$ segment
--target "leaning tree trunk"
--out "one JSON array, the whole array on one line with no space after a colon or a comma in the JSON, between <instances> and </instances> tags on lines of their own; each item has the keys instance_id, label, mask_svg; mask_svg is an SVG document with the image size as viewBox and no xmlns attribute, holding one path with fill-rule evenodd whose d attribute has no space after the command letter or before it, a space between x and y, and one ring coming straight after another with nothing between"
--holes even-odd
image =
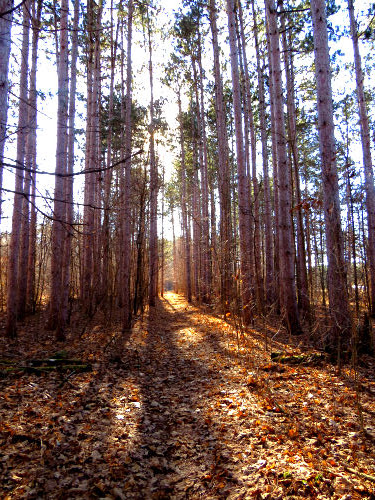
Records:
<instances>
[{"instance_id":1,"label":"leaning tree trunk","mask_svg":"<svg viewBox=\"0 0 375 500\"><path fill-rule=\"evenodd\" d=\"M311 10L313 26L317 96L318 122L320 150L322 165L322 182L328 266L328 283L329 305L332 322L332 333L330 341L331 347L341 353L341 348L345 350L349 347L351 328L345 267L343 252L343 239L341 225L339 191L334 130L331 76L326 13L324 0L311 0Z\"/></svg>"},{"instance_id":2,"label":"leaning tree trunk","mask_svg":"<svg viewBox=\"0 0 375 500\"><path fill-rule=\"evenodd\" d=\"M20 240L22 209L24 172L23 170L25 154L25 149L27 133L28 108L27 103L28 81L29 34L30 23L29 14L29 5L27 1L23 6L23 37L21 53L20 84L20 91L18 117L17 144L16 170L15 177L15 190L12 220L12 230L8 266L7 299L7 311L6 334L12 338L16 336L17 304L18 280L19 275L18 264L20 249Z\"/></svg>"},{"instance_id":3,"label":"leaning tree trunk","mask_svg":"<svg viewBox=\"0 0 375 500\"><path fill-rule=\"evenodd\" d=\"M9 62L11 43L11 31L13 14L12 10L13 6L13 0L0 0L0 55L1 53L0 62L0 223L2 212L1 208L2 200L3 159L6 137L6 132L8 109L8 78Z\"/></svg>"},{"instance_id":4,"label":"leaning tree trunk","mask_svg":"<svg viewBox=\"0 0 375 500\"><path fill-rule=\"evenodd\" d=\"M370 281L370 290L371 312L373 317L375 317L375 195L373 169L371 151L371 140L369 122L364 91L364 76L362 68L360 52L359 53L358 35L354 13L354 4L353 0L348 0L348 8L349 12L351 36L353 45L356 81L356 88L359 111L361 136L365 179L366 203L368 231L368 251L367 249L369 267Z\"/></svg>"},{"instance_id":5,"label":"leaning tree trunk","mask_svg":"<svg viewBox=\"0 0 375 500\"><path fill-rule=\"evenodd\" d=\"M277 24L276 11L274 0L265 0L268 19L268 34L270 41L270 55L272 62L272 93L271 98L274 102L277 157L278 208L279 222L278 230L279 234L280 280L280 300L285 318L286 325L291 334L297 334L301 333L297 304L294 265L293 238L291 210L292 206L291 193L291 173L288 160L284 116L284 108L281 72L279 37L279 32Z\"/></svg>"}]
</instances>

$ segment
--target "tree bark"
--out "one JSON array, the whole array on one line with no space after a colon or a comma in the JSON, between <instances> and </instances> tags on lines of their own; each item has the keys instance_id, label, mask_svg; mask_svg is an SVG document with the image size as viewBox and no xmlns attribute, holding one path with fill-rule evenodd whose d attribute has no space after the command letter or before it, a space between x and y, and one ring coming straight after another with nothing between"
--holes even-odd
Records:
<instances>
[{"instance_id":1,"label":"tree bark","mask_svg":"<svg viewBox=\"0 0 375 500\"><path fill-rule=\"evenodd\" d=\"M370 281L371 313L375 318L375 194L373 168L371 150L371 142L370 129L364 89L364 76L362 66L358 40L358 34L354 12L354 0L348 0L348 6L351 36L353 45L357 96L360 121L360 126L362 146L365 181L366 203L368 231L368 247L367 251L369 267Z\"/></svg>"},{"instance_id":2,"label":"tree bark","mask_svg":"<svg viewBox=\"0 0 375 500\"><path fill-rule=\"evenodd\" d=\"M94 248L96 247L95 234L95 211L93 206L95 206L96 186L97 177L94 171L98 166L99 103L100 65L100 46L102 2L95 8L96 3L92 0L88 0L88 38L87 89L87 122L86 129L85 184L84 201L85 205L84 210L83 262L82 277L82 289L81 293L84 309L89 316L93 315L94 297Z\"/></svg>"},{"instance_id":3,"label":"tree bark","mask_svg":"<svg viewBox=\"0 0 375 500\"><path fill-rule=\"evenodd\" d=\"M240 1L238 1L239 35L239 43L242 53L244 77L244 97L245 119L245 127L247 130L245 141L245 145L250 140L250 150L248 158L249 179L252 185L253 197L253 201L251 215L253 222L253 245L250 251L255 282L255 295L258 313L261 314L264 302L264 293L262 275L262 256L261 247L260 224L259 187L256 169L256 138L253 109L251 99L251 92L246 47L242 7Z\"/></svg>"},{"instance_id":4,"label":"tree bark","mask_svg":"<svg viewBox=\"0 0 375 500\"><path fill-rule=\"evenodd\" d=\"M7 299L7 310L6 335L11 338L17 337L17 328L16 324L17 316L17 303L18 281L19 275L18 262L20 251L20 240L22 209L23 196L18 193L23 193L24 171L21 169L16 169L15 178L15 190L12 220L12 230L8 266ZM20 166L24 165L26 139L28 130L28 109L27 105L28 87L28 69L29 47L29 30L30 26L29 11L29 5L27 1L23 6L23 28L21 56L20 81L20 89L18 115L17 148L16 164Z\"/></svg>"},{"instance_id":5,"label":"tree bark","mask_svg":"<svg viewBox=\"0 0 375 500\"><path fill-rule=\"evenodd\" d=\"M132 40L133 4L133 0L129 0L128 5L128 18L127 49L127 63L126 98L125 121L125 179L123 231L124 258L123 265L123 292L124 296L123 313L123 331L130 330L132 317L131 310L130 283L131 261L131 205L130 201L131 187L131 162L132 140L132 122L131 118L132 96L132 62L131 58Z\"/></svg>"},{"instance_id":6,"label":"tree bark","mask_svg":"<svg viewBox=\"0 0 375 500\"><path fill-rule=\"evenodd\" d=\"M61 306L59 316L60 329L64 329L69 320L70 274L71 255L72 239L73 235L72 230L72 225L74 221L73 196L73 182L74 176L64 178L64 198L66 201L66 210L65 214L66 224L64 234L64 250L62 268L62 291ZM79 3L79 0L74 0L74 7L73 28L71 42L71 59L70 66L71 76L70 81L68 126L67 163L67 174L71 175L74 170L75 129L76 93L76 80L78 52Z\"/></svg>"},{"instance_id":7,"label":"tree bark","mask_svg":"<svg viewBox=\"0 0 375 500\"><path fill-rule=\"evenodd\" d=\"M158 256L157 212L158 184L158 175L155 151L155 136L154 109L154 90L152 48L150 21L148 7L147 10L147 22L148 38L149 60L150 101L150 189L150 218L149 263L149 306L156 306L157 290Z\"/></svg>"},{"instance_id":8,"label":"tree bark","mask_svg":"<svg viewBox=\"0 0 375 500\"><path fill-rule=\"evenodd\" d=\"M208 165L206 126L205 113L203 80L204 80L202 64L202 54L200 26L198 26L198 55L197 59L199 71L199 104L197 103L197 107L199 108L201 145L202 152L201 159L201 181L202 191L201 195L202 205L202 241L203 245L202 252L202 300L206 303L210 302L212 287L212 278L210 264L210 232L209 209Z\"/></svg>"},{"instance_id":9,"label":"tree bark","mask_svg":"<svg viewBox=\"0 0 375 500\"><path fill-rule=\"evenodd\" d=\"M59 316L61 304L62 290L62 273L64 230L65 217L64 186L62 175L66 174L67 158L67 126L69 91L68 58L68 24L69 4L68 0L62 0L61 6L60 29L59 63L58 70L58 99L57 122L57 133L55 181L54 202L54 218L52 230L51 284L51 288L49 310L49 316L47 328L52 329L56 329L56 336L57 340L64 340L65 336L62 325L59 325Z\"/></svg>"},{"instance_id":10,"label":"tree bark","mask_svg":"<svg viewBox=\"0 0 375 500\"><path fill-rule=\"evenodd\" d=\"M185 143L183 125L183 121L181 101L181 89L178 87L178 98L179 120L180 143L181 153L181 177L182 199L181 198L182 221L185 243L185 256L186 278L186 289L187 299L190 304L192 301L192 291L191 268L191 261L190 230L187 213L187 199L186 176L185 151Z\"/></svg>"},{"instance_id":11,"label":"tree bark","mask_svg":"<svg viewBox=\"0 0 375 500\"><path fill-rule=\"evenodd\" d=\"M109 297L109 284L110 262L110 226L109 228L110 212L109 208L111 190L112 172L111 165L113 154L113 149L112 145L113 135L114 101L114 87L116 64L117 49L118 43L118 35L120 23L119 16L117 19L117 23L115 37L113 33L114 22L113 13L114 9L113 0L111 0L111 4L110 9L111 13L110 42L111 57L110 84L110 89L108 111L108 131L107 135L106 170L104 174L104 180L103 221L101 233L102 239L101 245L103 254L101 289L101 295L103 298L103 308L106 309Z\"/></svg>"},{"instance_id":12,"label":"tree bark","mask_svg":"<svg viewBox=\"0 0 375 500\"><path fill-rule=\"evenodd\" d=\"M3 171L3 159L6 137L6 133L8 109L8 76L11 41L11 32L13 13L9 13L0 17L0 90L0 222L1 224L2 210L2 193ZM0 0L0 13L10 11L13 7L13 0Z\"/></svg>"},{"instance_id":13,"label":"tree bark","mask_svg":"<svg viewBox=\"0 0 375 500\"><path fill-rule=\"evenodd\" d=\"M272 62L272 79L273 85L271 98L274 102L277 157L278 184L279 240L280 275L280 299L287 328L291 334L296 335L301 333L296 296L295 274L294 269L293 238L291 210L292 206L291 199L291 173L287 155L286 138L283 105L283 94L281 72L279 37L276 15L276 9L274 0L265 0L268 19L268 34L270 41L270 54Z\"/></svg>"},{"instance_id":14,"label":"tree bark","mask_svg":"<svg viewBox=\"0 0 375 500\"><path fill-rule=\"evenodd\" d=\"M255 42L257 69L259 108L260 131L262 150L263 180L264 204L264 217L265 239L265 281L266 303L271 306L275 299L275 284L274 271L273 248L272 223L272 210L268 164L267 135L266 124L266 108L264 82L264 77L261 65L261 59L259 47L258 29L254 4L254 0L252 0L253 22L253 29Z\"/></svg>"},{"instance_id":15,"label":"tree bark","mask_svg":"<svg viewBox=\"0 0 375 500\"><path fill-rule=\"evenodd\" d=\"M229 157L228 142L222 77L220 63L220 55L218 39L217 16L216 0L210 0L209 7L210 24L212 36L215 88L215 109L217 130L218 150L218 184L220 204L220 242L221 284L221 307L224 314L229 311L229 305L233 295L231 275L233 269L231 263L231 213L230 190Z\"/></svg>"},{"instance_id":16,"label":"tree bark","mask_svg":"<svg viewBox=\"0 0 375 500\"><path fill-rule=\"evenodd\" d=\"M251 236L250 220L248 210L248 191L246 185L247 181L246 170L246 162L244 148L244 141L241 111L241 97L239 73L238 62L238 52L236 40L235 17L235 9L234 0L226 0L227 10L230 51L234 116L236 140L238 183L239 232L240 234L240 247L242 290L242 301L243 319L245 324L249 324L251 319L252 291L251 273L249 257L249 252Z\"/></svg>"},{"instance_id":17,"label":"tree bark","mask_svg":"<svg viewBox=\"0 0 375 500\"><path fill-rule=\"evenodd\" d=\"M24 194L20 253L19 264L18 305L18 316L21 321L24 317L30 303L30 299L27 293L28 289L28 280L33 281L33 270L32 256L29 256L29 252L34 253L31 240L35 240L34 235L35 229L33 216L33 227L31 227L30 208L30 191L32 183L35 190L36 160L37 102L37 90L36 85L37 69L38 46L40 30L40 23L42 3L38 0L32 2L31 16L32 14L32 48L30 78L28 104L28 131L25 149L25 164L29 171L25 172L25 176L23 192ZM31 268L27 267L30 263Z\"/></svg>"},{"instance_id":18,"label":"tree bark","mask_svg":"<svg viewBox=\"0 0 375 500\"><path fill-rule=\"evenodd\" d=\"M288 43L285 22L285 16L284 13L281 17L282 42L283 48L287 90L288 131L288 139L293 163L294 183L296 203L299 208L296 212L297 257L297 291L298 303L302 316L309 320L310 318L310 307L306 261L305 238L304 234L303 213L301 205L301 195L299 169L299 157L297 145L296 118L296 114L292 52L292 43ZM283 9L282 0L279 3Z\"/></svg>"},{"instance_id":19,"label":"tree bark","mask_svg":"<svg viewBox=\"0 0 375 500\"><path fill-rule=\"evenodd\" d=\"M339 192L334 131L330 62L325 0L311 0L311 10L313 26L316 80L317 86L317 102L320 151L322 166L322 177L324 212L328 263L328 283L329 305L332 324L331 347L339 352L348 349L351 335L351 321L349 309L345 266L343 254L343 239L341 226Z\"/></svg>"}]
</instances>

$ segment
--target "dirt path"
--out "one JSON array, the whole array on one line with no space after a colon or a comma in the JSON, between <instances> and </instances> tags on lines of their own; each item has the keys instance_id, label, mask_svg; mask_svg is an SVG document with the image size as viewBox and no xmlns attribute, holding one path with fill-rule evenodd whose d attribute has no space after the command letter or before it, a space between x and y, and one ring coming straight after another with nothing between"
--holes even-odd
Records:
<instances>
[{"instance_id":1,"label":"dirt path","mask_svg":"<svg viewBox=\"0 0 375 500\"><path fill-rule=\"evenodd\" d=\"M94 362L94 372L61 379L55 374L2 381L0 386L2 446L3 456L0 460L2 498L200 499L293 498L374 498L373 482L365 477L374 474L374 453L371 439L360 437L358 420L353 403L353 388L334 375L333 370L316 367L288 367L271 363L260 342L252 338L238 351L236 332L226 323L187 304L182 297L171 293L165 296L145 320L137 324L129 340L123 345L121 335L104 358ZM370 412L374 400L371 382L362 398L363 410ZM89 336L101 339L100 328L94 327ZM72 340L71 351L80 346Z\"/></svg>"}]
</instances>

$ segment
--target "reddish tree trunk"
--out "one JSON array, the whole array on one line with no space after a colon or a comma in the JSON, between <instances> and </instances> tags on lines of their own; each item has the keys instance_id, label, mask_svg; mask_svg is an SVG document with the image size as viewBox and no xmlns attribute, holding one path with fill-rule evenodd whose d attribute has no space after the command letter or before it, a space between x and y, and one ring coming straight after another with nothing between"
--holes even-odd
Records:
<instances>
[{"instance_id":1,"label":"reddish tree trunk","mask_svg":"<svg viewBox=\"0 0 375 500\"><path fill-rule=\"evenodd\" d=\"M16 336L17 332L16 322L17 318L17 297L19 272L18 267L18 262L20 251L20 237L21 227L22 205L23 198L20 194L23 190L24 173L21 168L17 168L15 175L15 190L12 220L12 230L8 266L7 299L7 311L6 334L12 338ZM27 103L28 81L29 34L30 21L29 16L29 7L28 2L23 5L23 37L21 53L20 84L20 90L18 114L17 149L17 155L16 160L17 166L24 166L25 148L27 133L28 110Z\"/></svg>"},{"instance_id":2,"label":"reddish tree trunk","mask_svg":"<svg viewBox=\"0 0 375 500\"><path fill-rule=\"evenodd\" d=\"M154 90L152 48L151 37L151 29L148 8L147 11L147 18L149 58L149 70L150 92L150 229L149 252L149 306L156 306L157 290L158 260L158 245L157 222L157 209L158 187L158 175L155 151L155 140L154 136L155 132L154 113Z\"/></svg>"},{"instance_id":3,"label":"reddish tree trunk","mask_svg":"<svg viewBox=\"0 0 375 500\"><path fill-rule=\"evenodd\" d=\"M372 316L375 317L375 194L373 168L371 150L371 143L370 128L364 90L364 77L359 49L358 36L354 12L354 4L353 0L348 0L348 8L349 12L351 36L353 45L356 82L356 88L360 121L361 138L362 144L363 160L365 180L366 201L368 232L368 247L367 251L369 264L371 309Z\"/></svg>"},{"instance_id":4,"label":"reddish tree trunk","mask_svg":"<svg viewBox=\"0 0 375 500\"><path fill-rule=\"evenodd\" d=\"M220 64L220 55L218 39L217 17L217 13L215 0L210 0L209 9L212 38L214 66L215 88L215 109L217 130L218 150L218 182L220 205L220 241L221 257L220 261L221 265L221 302L223 314L229 311L229 306L232 296L232 288L231 273L232 269L231 260L231 220L229 160L228 141L226 125L226 119L222 80Z\"/></svg>"},{"instance_id":5,"label":"reddish tree trunk","mask_svg":"<svg viewBox=\"0 0 375 500\"><path fill-rule=\"evenodd\" d=\"M274 302L276 293L275 292L274 265L273 256L272 216L272 211L270 185L269 179L268 162L267 137L266 122L266 109L264 83L264 77L261 65L261 61L258 37L258 30L254 4L254 0L252 0L253 20L253 28L255 43L257 66L258 89L259 101L259 109L260 131L262 150L263 178L264 204L264 217L265 239L265 282L266 302L269 306Z\"/></svg>"},{"instance_id":6,"label":"reddish tree trunk","mask_svg":"<svg viewBox=\"0 0 375 500\"><path fill-rule=\"evenodd\" d=\"M245 324L249 324L251 317L252 287L249 254L251 235L250 220L248 210L248 195L246 169L246 161L244 149L244 142L241 111L241 97L239 73L238 62L238 52L236 40L235 17L235 11L234 0L227 0L227 9L229 36L231 66L233 97L233 101L237 158L238 186L239 223L242 288L242 301L243 317Z\"/></svg>"},{"instance_id":7,"label":"reddish tree trunk","mask_svg":"<svg viewBox=\"0 0 375 500\"><path fill-rule=\"evenodd\" d=\"M35 230L35 226L31 227L30 212L30 192L31 184L34 184L33 189L35 189L35 173L32 172L36 167L36 141L37 119L37 92L36 85L38 45L40 28L41 6L41 0L32 3L32 49L30 79L28 105L28 124L29 130L27 136L25 154L25 165L30 170L25 173L22 225L22 237L19 264L18 308L18 316L20 320L25 316L30 299L27 294L28 286L28 279L33 280L32 274L33 270L32 262L29 262L29 252L35 252L31 245L30 236L33 238L33 233ZM27 268L29 263L31 264L31 269Z\"/></svg>"},{"instance_id":8,"label":"reddish tree trunk","mask_svg":"<svg viewBox=\"0 0 375 500\"><path fill-rule=\"evenodd\" d=\"M179 121L179 125L181 154L181 174L182 196L181 204L182 214L182 222L185 241L185 262L186 272L186 293L188 302L191 303L192 299L191 261L190 230L188 221L187 210L187 199L186 176L185 153L185 143L183 127L183 122L181 102L181 92L179 87L178 92Z\"/></svg>"},{"instance_id":9,"label":"reddish tree trunk","mask_svg":"<svg viewBox=\"0 0 375 500\"><path fill-rule=\"evenodd\" d=\"M294 182L296 202L300 208L296 211L297 257L297 288L298 304L301 311L302 315L308 319L310 318L310 308L306 260L305 242L303 218L303 213L301 205L301 196L299 172L299 158L297 146L296 115L296 111L294 90L295 86L293 70L292 47L291 43L288 44L284 15L281 18L282 39L287 88L288 131L288 139L292 156L294 175Z\"/></svg>"},{"instance_id":10,"label":"reddish tree trunk","mask_svg":"<svg viewBox=\"0 0 375 500\"><path fill-rule=\"evenodd\" d=\"M199 107L201 139L201 179L202 191L201 195L202 205L202 241L203 245L202 252L202 296L203 302L209 302L211 297L212 278L210 266L210 234L209 211L208 172L207 144L206 131L206 126L204 100L203 73L201 51L201 42L200 27L198 27L198 56L199 80L199 102L197 99L197 107Z\"/></svg>"},{"instance_id":11,"label":"reddish tree trunk","mask_svg":"<svg viewBox=\"0 0 375 500\"><path fill-rule=\"evenodd\" d=\"M9 62L11 43L11 32L13 13L5 14L0 17L0 90L0 223L1 221L2 211L1 207L2 203L2 192L3 168L3 161L4 149L6 138L6 132L8 109L8 76ZM0 12L3 13L13 9L13 0L0 0Z\"/></svg>"},{"instance_id":12,"label":"reddish tree trunk","mask_svg":"<svg viewBox=\"0 0 375 500\"><path fill-rule=\"evenodd\" d=\"M341 345L345 350L349 344L351 333L351 320L349 310L345 266L343 254L343 240L341 226L339 192L334 131L330 60L329 55L327 25L326 13L324 0L311 0L311 10L313 25L316 79L317 87L317 99L320 151L322 163L322 178L324 210L328 265L328 284L329 304L332 321L332 335L331 342L334 348L340 350Z\"/></svg>"},{"instance_id":13,"label":"reddish tree trunk","mask_svg":"<svg viewBox=\"0 0 375 500\"><path fill-rule=\"evenodd\" d=\"M262 258L261 247L260 224L259 189L256 168L256 139L253 110L251 100L251 95L250 82L246 49L246 45L242 9L241 2L238 2L239 31L240 45L242 50L242 54L244 74L244 85L245 89L244 93L245 109L246 113L245 118L245 126L247 129L245 144L250 140L250 153L248 157L248 162L249 178L251 178L253 193L253 208L252 212L253 224L253 246L250 250L253 263L253 274L255 278L255 294L258 312L261 315L264 301L264 295L262 275Z\"/></svg>"},{"instance_id":14,"label":"reddish tree trunk","mask_svg":"<svg viewBox=\"0 0 375 500\"><path fill-rule=\"evenodd\" d=\"M288 163L283 105L283 93L281 75L279 36L279 31L277 26L276 11L274 0L265 0L268 19L268 34L270 41L270 55L272 62L272 93L271 98L274 104L274 112L276 139L277 157L278 208L279 222L278 230L279 236L280 282L281 293L280 297L287 328L293 334L301 334L297 304L296 293L294 265L292 221L291 212L291 171Z\"/></svg>"},{"instance_id":15,"label":"reddish tree trunk","mask_svg":"<svg viewBox=\"0 0 375 500\"><path fill-rule=\"evenodd\" d=\"M71 251L73 232L72 225L74 221L73 198L73 178L72 174L74 170L74 154L75 132L75 113L76 91L76 75L77 69L78 47L79 4L79 0L74 0L74 12L72 38L71 60L70 64L71 76L70 86L68 128L69 128L67 151L68 156L67 161L67 174L71 176L64 178L64 198L66 201L66 213L65 211L66 225L64 235L64 248L62 276L62 294L59 321L62 329L68 323L70 286L70 275Z\"/></svg>"},{"instance_id":16,"label":"reddish tree trunk","mask_svg":"<svg viewBox=\"0 0 375 500\"><path fill-rule=\"evenodd\" d=\"M132 95L132 63L131 59L132 37L133 5L133 0L129 0L128 5L128 18L127 49L127 86L126 99L125 122L125 179L123 233L124 242L123 283L124 290L123 319L123 330L126 331L131 328L131 311L130 282L131 260L131 206L130 202L131 186L131 162L132 124L131 117Z\"/></svg>"},{"instance_id":17,"label":"reddish tree trunk","mask_svg":"<svg viewBox=\"0 0 375 500\"><path fill-rule=\"evenodd\" d=\"M49 310L49 318L47 326L50 329L56 329L57 340L64 340L65 337L63 325L59 324L59 316L61 304L62 292L62 265L64 254L64 236L65 210L66 206L64 202L64 184L62 176L66 173L67 157L67 124L69 92L68 57L68 20L69 4L68 0L62 0L61 8L60 29L60 42L58 76L58 100L57 123L57 135L55 180L54 203L54 218L52 230L51 284L51 288Z\"/></svg>"}]
</instances>

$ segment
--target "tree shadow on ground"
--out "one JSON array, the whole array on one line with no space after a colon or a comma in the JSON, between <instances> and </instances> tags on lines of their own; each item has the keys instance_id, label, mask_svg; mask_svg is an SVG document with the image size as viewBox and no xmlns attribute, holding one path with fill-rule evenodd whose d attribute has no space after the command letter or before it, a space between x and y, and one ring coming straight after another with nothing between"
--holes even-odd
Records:
<instances>
[{"instance_id":1,"label":"tree shadow on ground","mask_svg":"<svg viewBox=\"0 0 375 500\"><path fill-rule=\"evenodd\" d=\"M231 458L228 453L220 432L220 423L211 421L207 412L209 402L207 398L209 391L222 382L221 375L198 357L194 347L190 350L188 345L181 343L180 330L193 327L188 309L182 310L173 309L166 300L161 300L156 308L151 308L148 319L146 344L140 355L140 370L138 376L142 409L142 414L137 441L140 445L131 454L132 458L138 461L140 469L137 475L137 480L127 492L127 498L197 498L207 493L216 497L225 496L231 486L237 482L229 470Z\"/></svg>"}]
</instances>

